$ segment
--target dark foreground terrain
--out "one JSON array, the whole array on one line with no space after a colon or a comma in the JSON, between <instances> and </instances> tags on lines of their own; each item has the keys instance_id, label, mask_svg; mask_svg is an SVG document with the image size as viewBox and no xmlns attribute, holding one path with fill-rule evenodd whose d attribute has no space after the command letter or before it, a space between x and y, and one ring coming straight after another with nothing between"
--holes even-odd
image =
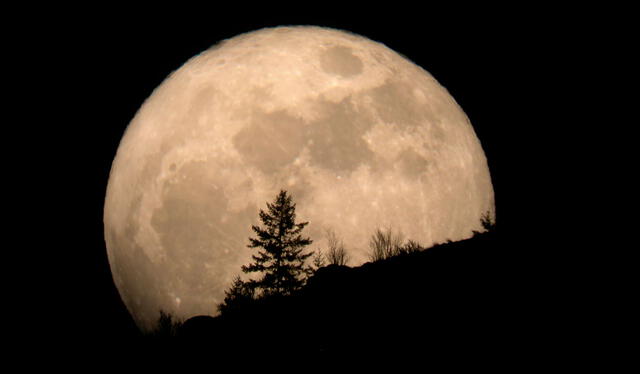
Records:
<instances>
[{"instance_id":1,"label":"dark foreground terrain","mask_svg":"<svg viewBox=\"0 0 640 374\"><path fill-rule=\"evenodd\" d=\"M174 336L149 338L156 344L169 344L183 349L196 348L218 355L254 355L304 357L339 357L362 353L368 356L387 355L408 352L462 351L489 352L517 355L522 343L535 328L526 305L526 289L521 266L509 252L509 244L499 240L495 232L489 232L464 241L441 244L423 251L406 254L352 268L332 265L319 269L302 290L292 296L259 300L240 310L217 317L199 316L185 321L176 331Z\"/></svg>"}]
</instances>

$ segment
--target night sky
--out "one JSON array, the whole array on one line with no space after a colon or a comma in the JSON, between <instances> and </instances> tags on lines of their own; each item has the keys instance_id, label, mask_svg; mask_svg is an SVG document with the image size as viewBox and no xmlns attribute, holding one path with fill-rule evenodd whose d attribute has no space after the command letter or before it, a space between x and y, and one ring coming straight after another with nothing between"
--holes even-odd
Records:
<instances>
[{"instance_id":1,"label":"night sky","mask_svg":"<svg viewBox=\"0 0 640 374\"><path fill-rule=\"evenodd\" d=\"M44 197L48 208L36 216L40 222L55 222L48 232L33 238L49 246L41 250L47 253L41 261L47 280L34 285L42 296L33 310L35 315L29 324L51 336L67 336L79 342L123 341L137 335L137 330L120 299L111 277L103 236L102 209L111 164L124 130L143 102L166 77L190 58L221 40L265 27L284 25L316 25L347 30L384 44L428 71L447 89L469 117L488 159L496 200L497 221L504 233L519 233L525 225L522 213L537 207L538 199L522 197L539 187L546 188L535 176L540 174L528 169L535 157L526 151L544 125L540 125L535 110L547 100L538 96L536 87L559 45L544 46L549 33L539 18L516 12L508 18L492 13L481 17L473 11L462 17L428 8L421 10L377 10L373 13L321 15L312 9L302 10L297 14L257 11L248 16L222 10L197 12L195 16L168 11L161 16L141 13L91 11L47 20L28 48L38 52L55 79L44 91L57 102L48 116L56 120L44 125L39 139L47 145L50 162L39 169L44 184L50 186Z\"/></svg>"}]
</instances>

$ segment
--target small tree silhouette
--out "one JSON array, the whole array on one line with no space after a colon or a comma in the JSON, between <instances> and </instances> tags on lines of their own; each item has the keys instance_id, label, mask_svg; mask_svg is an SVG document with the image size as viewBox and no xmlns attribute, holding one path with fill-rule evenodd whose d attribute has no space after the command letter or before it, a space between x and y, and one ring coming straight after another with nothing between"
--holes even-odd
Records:
<instances>
[{"instance_id":1,"label":"small tree silhouette","mask_svg":"<svg viewBox=\"0 0 640 374\"><path fill-rule=\"evenodd\" d=\"M491 232L495 231L496 225L495 221L490 212L488 211L487 211L482 215L481 220L481 224L484 230L484 232ZM480 231L473 230L473 235L477 235L481 233Z\"/></svg>"},{"instance_id":2,"label":"small tree silhouette","mask_svg":"<svg viewBox=\"0 0 640 374\"><path fill-rule=\"evenodd\" d=\"M486 231L491 231L495 230L495 226L496 226L494 218L491 215L489 211L488 211L484 213L481 219L481 223L483 227Z\"/></svg>"},{"instance_id":3,"label":"small tree silhouette","mask_svg":"<svg viewBox=\"0 0 640 374\"><path fill-rule=\"evenodd\" d=\"M326 232L328 243L328 248L326 256L328 263L332 265L338 265L345 266L350 259L349 255L346 252L343 241L339 239L333 230L327 228Z\"/></svg>"},{"instance_id":4,"label":"small tree silhouette","mask_svg":"<svg viewBox=\"0 0 640 374\"><path fill-rule=\"evenodd\" d=\"M156 338L167 338L176 336L177 331L182 324L182 321L174 319L173 315L160 309L160 315L157 322L155 329L149 335Z\"/></svg>"},{"instance_id":5,"label":"small tree silhouette","mask_svg":"<svg viewBox=\"0 0 640 374\"><path fill-rule=\"evenodd\" d=\"M257 238L250 238L249 248L260 248L258 255L252 255L254 262L248 266L242 266L242 271L246 273L258 272L263 274L260 279L247 281L247 285L253 289L260 289L262 295L287 295L303 286L307 276L312 273L312 269L305 265L305 261L313 253L303 253L305 247L312 243L312 239L304 238L299 234L309 222L295 223L295 205L286 191L281 190L273 203L267 203L267 211L260 210L259 215L264 227L252 226L253 231L257 234Z\"/></svg>"},{"instance_id":6,"label":"small tree silhouette","mask_svg":"<svg viewBox=\"0 0 640 374\"><path fill-rule=\"evenodd\" d=\"M254 289L241 280L240 276L235 276L233 283L229 290L225 291L225 298L222 304L218 305L218 311L222 314L227 314L241 310L250 304L255 299L254 294Z\"/></svg>"}]
</instances>

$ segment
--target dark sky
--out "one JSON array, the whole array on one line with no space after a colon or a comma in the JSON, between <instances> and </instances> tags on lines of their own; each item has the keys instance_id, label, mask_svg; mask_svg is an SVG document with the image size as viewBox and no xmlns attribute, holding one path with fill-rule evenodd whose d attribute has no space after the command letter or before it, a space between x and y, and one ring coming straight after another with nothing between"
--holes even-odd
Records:
<instances>
[{"instance_id":1,"label":"dark sky","mask_svg":"<svg viewBox=\"0 0 640 374\"><path fill-rule=\"evenodd\" d=\"M46 18L26 47L40 59L28 62L45 70L53 81L43 81L43 94L56 102L48 113L49 122L43 123L40 137L48 156L39 173L47 186L47 208L37 215L44 221L54 223L46 234L47 254L41 261L47 279L34 285L40 297L34 309L37 315L31 323L38 328L54 329L53 333L87 338L91 340L121 339L133 336L135 328L120 300L112 281L102 234L102 211L109 169L124 130L142 103L169 73L193 56L223 39L268 26L309 24L344 29L383 43L427 70L449 91L470 118L488 159L496 196L498 224L514 232L523 226L522 213L537 205L536 199L522 197L542 184L531 170L535 156L528 153L529 146L546 128L536 112L549 99L538 95L541 79L562 43L546 44L551 32L548 26L555 18L544 19L535 14L516 11L508 17L489 11L481 15L472 11L460 17L451 10L427 9L398 10L376 9L369 14L361 12L321 14L311 9L278 13L258 11L242 16L235 12L204 10L189 14L167 11L161 15L97 10L73 13L62 10L63 16Z\"/></svg>"}]
</instances>

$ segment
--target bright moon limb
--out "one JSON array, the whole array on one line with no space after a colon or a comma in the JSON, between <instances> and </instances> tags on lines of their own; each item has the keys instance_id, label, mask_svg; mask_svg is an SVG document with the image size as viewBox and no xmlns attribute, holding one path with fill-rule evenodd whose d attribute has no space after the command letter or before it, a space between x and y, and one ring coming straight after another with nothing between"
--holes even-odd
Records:
<instances>
[{"instance_id":1,"label":"bright moon limb","mask_svg":"<svg viewBox=\"0 0 640 374\"><path fill-rule=\"evenodd\" d=\"M241 266L250 262L251 250L246 247L252 224L258 224L258 211L282 189L289 191L297 205L298 219L310 222L306 232L314 241L313 249L327 247L324 233L328 228L344 241L353 266L367 262L368 240L376 228L391 227L426 246L439 242L469 238L474 230L481 230L480 219L486 211L494 216L494 195L486 158L468 118L447 91L429 73L381 44L347 32L317 27L280 27L260 30L228 39L193 58L168 77L148 98L129 125L121 141L111 169L104 209L105 240L114 281L124 302L141 329L150 330L162 310L184 319L195 315L216 313L216 308Z\"/></svg>"}]
</instances>

